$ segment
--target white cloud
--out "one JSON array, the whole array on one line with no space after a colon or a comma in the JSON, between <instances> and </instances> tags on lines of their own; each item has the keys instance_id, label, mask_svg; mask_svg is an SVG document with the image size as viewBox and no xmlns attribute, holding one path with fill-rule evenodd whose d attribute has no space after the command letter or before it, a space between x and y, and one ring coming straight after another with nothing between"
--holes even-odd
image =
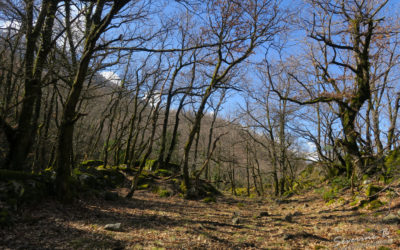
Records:
<instances>
[{"instance_id":1,"label":"white cloud","mask_svg":"<svg viewBox=\"0 0 400 250\"><path fill-rule=\"evenodd\" d=\"M309 160L313 161L317 161L318 159L318 153L317 153L315 144L312 142L308 141L303 144L304 145L304 149L306 154L306 158Z\"/></svg>"},{"instance_id":2,"label":"white cloud","mask_svg":"<svg viewBox=\"0 0 400 250\"><path fill-rule=\"evenodd\" d=\"M112 71L103 71L99 72L100 74L101 75L106 79L112 83L116 85L120 86L122 82L121 78L114 72Z\"/></svg>"},{"instance_id":3,"label":"white cloud","mask_svg":"<svg viewBox=\"0 0 400 250\"><path fill-rule=\"evenodd\" d=\"M21 23L17 21L1 20L0 21L0 29L10 29L8 28L19 30L21 26Z\"/></svg>"},{"instance_id":4,"label":"white cloud","mask_svg":"<svg viewBox=\"0 0 400 250\"><path fill-rule=\"evenodd\" d=\"M315 144L312 142L308 141L304 144L305 146L306 151L312 153L310 152L315 152L316 150Z\"/></svg>"}]
</instances>

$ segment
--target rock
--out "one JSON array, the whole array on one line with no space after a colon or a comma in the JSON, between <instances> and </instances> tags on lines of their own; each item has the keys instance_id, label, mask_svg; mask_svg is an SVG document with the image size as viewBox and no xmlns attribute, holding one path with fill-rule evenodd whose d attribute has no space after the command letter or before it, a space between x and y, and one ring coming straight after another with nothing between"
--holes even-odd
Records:
<instances>
[{"instance_id":1,"label":"rock","mask_svg":"<svg viewBox=\"0 0 400 250\"><path fill-rule=\"evenodd\" d=\"M299 216L304 215L299 211L297 211L293 213L293 216Z\"/></svg>"},{"instance_id":2,"label":"rock","mask_svg":"<svg viewBox=\"0 0 400 250\"><path fill-rule=\"evenodd\" d=\"M233 214L232 218L240 216L240 212L234 211Z\"/></svg>"},{"instance_id":3,"label":"rock","mask_svg":"<svg viewBox=\"0 0 400 250\"><path fill-rule=\"evenodd\" d=\"M400 222L400 218L394 214L392 214L392 213L388 215L383 218L382 221L385 223L392 224L396 224Z\"/></svg>"},{"instance_id":4,"label":"rock","mask_svg":"<svg viewBox=\"0 0 400 250\"><path fill-rule=\"evenodd\" d=\"M280 205L283 204L287 204L291 201L283 199L282 199L277 199L275 200L276 204Z\"/></svg>"},{"instance_id":5,"label":"rock","mask_svg":"<svg viewBox=\"0 0 400 250\"><path fill-rule=\"evenodd\" d=\"M367 185L371 183L371 181L369 180L364 180L363 183L363 185Z\"/></svg>"},{"instance_id":6,"label":"rock","mask_svg":"<svg viewBox=\"0 0 400 250\"><path fill-rule=\"evenodd\" d=\"M291 214L289 214L285 216L284 219L286 221L290 223L293 221L293 218Z\"/></svg>"},{"instance_id":7,"label":"rock","mask_svg":"<svg viewBox=\"0 0 400 250\"><path fill-rule=\"evenodd\" d=\"M378 198L377 194L382 190L382 187L370 184L369 184L366 189L365 194L369 199L371 201Z\"/></svg>"},{"instance_id":8,"label":"rock","mask_svg":"<svg viewBox=\"0 0 400 250\"><path fill-rule=\"evenodd\" d=\"M105 192L104 195L104 199L110 201L115 201L119 199L119 197L118 193L110 192Z\"/></svg>"},{"instance_id":9,"label":"rock","mask_svg":"<svg viewBox=\"0 0 400 250\"><path fill-rule=\"evenodd\" d=\"M237 217L236 217L232 219L232 223L235 225L239 224L240 223L240 219Z\"/></svg>"},{"instance_id":10,"label":"rock","mask_svg":"<svg viewBox=\"0 0 400 250\"><path fill-rule=\"evenodd\" d=\"M284 241L289 240L293 238L293 235L289 234L284 234L283 236L283 240L286 240Z\"/></svg>"},{"instance_id":11,"label":"rock","mask_svg":"<svg viewBox=\"0 0 400 250\"><path fill-rule=\"evenodd\" d=\"M78 176L78 178L79 182L83 185L91 186L95 186L97 183L96 178L93 176L89 174L83 173Z\"/></svg>"},{"instance_id":12,"label":"rock","mask_svg":"<svg viewBox=\"0 0 400 250\"><path fill-rule=\"evenodd\" d=\"M266 211L262 212L260 212L258 217L264 217L269 216L269 213Z\"/></svg>"},{"instance_id":13,"label":"rock","mask_svg":"<svg viewBox=\"0 0 400 250\"><path fill-rule=\"evenodd\" d=\"M80 165L84 167L96 167L104 164L104 162L100 160L86 160L88 161L81 162L81 164Z\"/></svg>"},{"instance_id":14,"label":"rock","mask_svg":"<svg viewBox=\"0 0 400 250\"><path fill-rule=\"evenodd\" d=\"M114 224L109 224L105 225L104 229L107 230L113 231L117 231L121 229L121 223L116 223Z\"/></svg>"}]
</instances>

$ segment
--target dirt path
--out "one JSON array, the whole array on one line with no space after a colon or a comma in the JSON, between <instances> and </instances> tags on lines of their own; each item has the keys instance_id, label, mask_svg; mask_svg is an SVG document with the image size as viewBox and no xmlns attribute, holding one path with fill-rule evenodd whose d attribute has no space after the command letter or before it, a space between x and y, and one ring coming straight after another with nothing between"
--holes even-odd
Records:
<instances>
[{"instance_id":1,"label":"dirt path","mask_svg":"<svg viewBox=\"0 0 400 250\"><path fill-rule=\"evenodd\" d=\"M265 200L243 199L227 196L219 198L217 203L205 203L201 201L188 201L177 197L161 198L154 194L144 191L138 191L132 200L121 199L110 201L96 199L90 200L81 200L74 205L65 207L52 201L47 201L24 210L13 227L0 230L0 248L11 249L164 249L325 249L342 248L377 249L399 249L400 245L398 224L382 224L382 218L387 212L385 208L374 212L351 209L345 200L329 205L322 200L319 195L312 192L302 196L295 196L281 203ZM104 229L105 224L122 222L121 231L109 231ZM393 212L398 212L400 200L392 202ZM127 191L120 188L119 193L123 194Z\"/></svg>"}]
</instances>

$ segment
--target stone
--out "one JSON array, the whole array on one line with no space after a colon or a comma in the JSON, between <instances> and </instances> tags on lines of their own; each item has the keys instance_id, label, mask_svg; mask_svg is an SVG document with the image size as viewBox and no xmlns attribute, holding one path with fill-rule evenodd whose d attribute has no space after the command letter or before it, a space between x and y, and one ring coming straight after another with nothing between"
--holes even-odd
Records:
<instances>
[{"instance_id":1,"label":"stone","mask_svg":"<svg viewBox=\"0 0 400 250\"><path fill-rule=\"evenodd\" d=\"M289 214L285 216L284 219L286 221L290 223L293 221L293 218L291 214Z\"/></svg>"},{"instance_id":2,"label":"stone","mask_svg":"<svg viewBox=\"0 0 400 250\"><path fill-rule=\"evenodd\" d=\"M232 217L236 217L240 216L240 212L236 211L235 212L234 210L233 215Z\"/></svg>"},{"instance_id":3,"label":"stone","mask_svg":"<svg viewBox=\"0 0 400 250\"><path fill-rule=\"evenodd\" d=\"M299 216L304 215L299 211L297 211L293 213L293 216Z\"/></svg>"},{"instance_id":4,"label":"stone","mask_svg":"<svg viewBox=\"0 0 400 250\"><path fill-rule=\"evenodd\" d=\"M107 230L113 231L117 231L121 229L121 223L116 223L114 224L109 224L105 225L104 229Z\"/></svg>"},{"instance_id":5,"label":"stone","mask_svg":"<svg viewBox=\"0 0 400 250\"><path fill-rule=\"evenodd\" d=\"M119 197L118 193L110 192L109 193L108 191L104 193L104 199L108 201L115 201L119 199Z\"/></svg>"},{"instance_id":6,"label":"stone","mask_svg":"<svg viewBox=\"0 0 400 250\"><path fill-rule=\"evenodd\" d=\"M367 185L371 183L371 181L369 180L364 180L363 183L363 185Z\"/></svg>"},{"instance_id":7,"label":"stone","mask_svg":"<svg viewBox=\"0 0 400 250\"><path fill-rule=\"evenodd\" d=\"M240 219L237 217L236 217L232 219L232 223L235 225L239 224L240 223Z\"/></svg>"},{"instance_id":8,"label":"stone","mask_svg":"<svg viewBox=\"0 0 400 250\"><path fill-rule=\"evenodd\" d=\"M394 214L392 214L392 213L388 215L383 218L382 221L385 223L392 224L396 224L400 222L400 218Z\"/></svg>"},{"instance_id":9,"label":"stone","mask_svg":"<svg viewBox=\"0 0 400 250\"><path fill-rule=\"evenodd\" d=\"M286 240L284 241L289 240L293 238L293 235L289 234L284 234L283 236L283 240Z\"/></svg>"},{"instance_id":10,"label":"stone","mask_svg":"<svg viewBox=\"0 0 400 250\"><path fill-rule=\"evenodd\" d=\"M371 201L378 198L377 194L382 190L382 187L370 184L369 184L366 189L365 194L369 199Z\"/></svg>"}]
</instances>

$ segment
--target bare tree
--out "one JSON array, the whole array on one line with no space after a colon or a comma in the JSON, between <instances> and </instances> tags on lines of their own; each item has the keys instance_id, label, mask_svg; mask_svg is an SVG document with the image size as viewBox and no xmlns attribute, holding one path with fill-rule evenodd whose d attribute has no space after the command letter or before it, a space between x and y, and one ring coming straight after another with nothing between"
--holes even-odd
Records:
<instances>
[{"instance_id":1,"label":"bare tree","mask_svg":"<svg viewBox=\"0 0 400 250\"><path fill-rule=\"evenodd\" d=\"M309 36L315 43L310 43L310 61L314 68L314 80L310 81L296 73L293 67L288 72L300 88L297 96L284 97L277 91L281 98L303 105L319 103L333 103L337 114L340 119L344 135L341 139L337 139L335 143L341 146L345 153L344 159L346 163L347 177L353 176L355 168L361 171L365 170L363 158L359 145L361 137L356 124L357 119L363 106L371 97L371 68L374 49L380 33L390 37L391 31L384 31L384 25L381 13L388 1L339 1L311 0L309 5L313 7L311 18L305 21L307 31Z\"/></svg>"},{"instance_id":2,"label":"bare tree","mask_svg":"<svg viewBox=\"0 0 400 250\"><path fill-rule=\"evenodd\" d=\"M215 40L218 45L213 52L209 59L204 62L211 66L212 75L209 76L209 83L204 92L195 114L194 122L190 130L189 136L185 144L183 165L184 185L190 193L190 182L188 166L189 160L189 155L195 136L199 132L201 122L207 101L214 91L220 87L223 87L230 75L231 71L252 54L255 48L265 43L273 41L274 37L280 30L282 14L279 9L276 2L271 0L261 1L247 1L243 3L229 1L207 1L207 8L209 17L209 22L205 28L211 42ZM225 44L228 41L234 40L237 42L230 44Z\"/></svg>"}]
</instances>

